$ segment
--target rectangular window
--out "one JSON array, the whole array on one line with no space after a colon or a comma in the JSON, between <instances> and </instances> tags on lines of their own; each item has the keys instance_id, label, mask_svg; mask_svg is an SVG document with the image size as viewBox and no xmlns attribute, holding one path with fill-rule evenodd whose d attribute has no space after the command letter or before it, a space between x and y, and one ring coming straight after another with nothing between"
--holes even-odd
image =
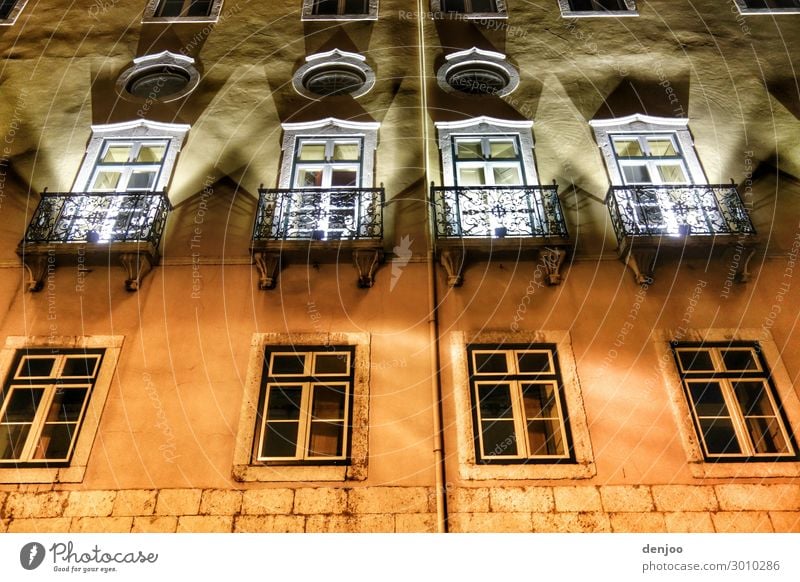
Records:
<instances>
[{"instance_id":1,"label":"rectangular window","mask_svg":"<svg viewBox=\"0 0 800 582\"><path fill-rule=\"evenodd\" d=\"M643 135L623 134L611 135L614 154L625 185L650 184L655 185L688 184L689 180L683 155L679 147L675 134L647 134Z\"/></svg>"},{"instance_id":2,"label":"rectangular window","mask_svg":"<svg viewBox=\"0 0 800 582\"><path fill-rule=\"evenodd\" d=\"M503 347L484 345L468 346L469 367L476 450L476 458L479 463L502 462L568 462L573 460L568 427L568 418L555 345L509 346Z\"/></svg>"},{"instance_id":3,"label":"rectangular window","mask_svg":"<svg viewBox=\"0 0 800 582\"><path fill-rule=\"evenodd\" d=\"M270 464L346 464L348 459L352 405L354 349L347 346L329 346L329 350L316 347L271 347L265 349L264 370L258 408L257 432L254 441L255 461Z\"/></svg>"},{"instance_id":4,"label":"rectangular window","mask_svg":"<svg viewBox=\"0 0 800 582\"><path fill-rule=\"evenodd\" d=\"M514 136L460 136L453 138L453 148L455 164L455 173L456 185L468 187L473 186L500 186L525 185L525 180L518 138Z\"/></svg>"},{"instance_id":5,"label":"rectangular window","mask_svg":"<svg viewBox=\"0 0 800 582\"><path fill-rule=\"evenodd\" d=\"M757 460L796 459L796 449L776 393L772 386L770 374L762 357L757 343L698 344L672 343L673 353L705 457L709 460Z\"/></svg>"},{"instance_id":6,"label":"rectangular window","mask_svg":"<svg viewBox=\"0 0 800 582\"><path fill-rule=\"evenodd\" d=\"M213 0L161 0L156 9L155 16L160 17L178 18L183 17L206 17L210 16L213 4Z\"/></svg>"},{"instance_id":7,"label":"rectangular window","mask_svg":"<svg viewBox=\"0 0 800 582\"><path fill-rule=\"evenodd\" d=\"M574 11L626 11L628 8L624 0L569 0L570 9Z\"/></svg>"},{"instance_id":8,"label":"rectangular window","mask_svg":"<svg viewBox=\"0 0 800 582\"><path fill-rule=\"evenodd\" d=\"M369 14L369 9L368 0L314 0L312 12L313 15L346 15Z\"/></svg>"},{"instance_id":9,"label":"rectangular window","mask_svg":"<svg viewBox=\"0 0 800 582\"><path fill-rule=\"evenodd\" d=\"M759 9L788 8L800 8L800 0L744 0L747 8Z\"/></svg>"},{"instance_id":10,"label":"rectangular window","mask_svg":"<svg viewBox=\"0 0 800 582\"><path fill-rule=\"evenodd\" d=\"M494 13L498 11L495 0L442 0L443 12L465 13L467 14L476 13Z\"/></svg>"},{"instance_id":11,"label":"rectangular window","mask_svg":"<svg viewBox=\"0 0 800 582\"><path fill-rule=\"evenodd\" d=\"M154 191L164 163L165 155L169 145L169 140L126 140L106 139L103 143L88 184L88 191L101 192Z\"/></svg>"},{"instance_id":12,"label":"rectangular window","mask_svg":"<svg viewBox=\"0 0 800 582\"><path fill-rule=\"evenodd\" d=\"M12 11L17 3L17 0L0 0L0 20L8 19Z\"/></svg>"},{"instance_id":13,"label":"rectangular window","mask_svg":"<svg viewBox=\"0 0 800 582\"><path fill-rule=\"evenodd\" d=\"M0 394L0 466L7 464L31 466L69 464L85 413L99 372L104 350L71 350L28 349L17 351L6 382Z\"/></svg>"}]
</instances>

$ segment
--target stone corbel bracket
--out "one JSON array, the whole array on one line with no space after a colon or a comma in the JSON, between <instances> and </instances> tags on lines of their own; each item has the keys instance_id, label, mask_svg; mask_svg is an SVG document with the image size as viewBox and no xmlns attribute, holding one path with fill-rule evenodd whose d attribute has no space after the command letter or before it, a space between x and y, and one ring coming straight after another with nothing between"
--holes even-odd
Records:
<instances>
[{"instance_id":1,"label":"stone corbel bracket","mask_svg":"<svg viewBox=\"0 0 800 582\"><path fill-rule=\"evenodd\" d=\"M259 289L264 290L274 289L277 283L277 279L281 263L280 253L260 252L254 252L253 255L254 262L259 273Z\"/></svg>"},{"instance_id":2,"label":"stone corbel bracket","mask_svg":"<svg viewBox=\"0 0 800 582\"><path fill-rule=\"evenodd\" d=\"M23 264L28 275L27 290L31 292L39 292L44 286L44 281L48 271L48 255L26 255L23 260ZM55 256L50 260L51 269L55 269Z\"/></svg>"},{"instance_id":3,"label":"stone corbel bracket","mask_svg":"<svg viewBox=\"0 0 800 582\"><path fill-rule=\"evenodd\" d=\"M147 255L136 253L125 253L120 255L120 261L123 267L126 271L127 277L125 281L125 287L127 291L134 292L139 290L142 280L152 269L152 265Z\"/></svg>"},{"instance_id":4,"label":"stone corbel bracket","mask_svg":"<svg viewBox=\"0 0 800 582\"><path fill-rule=\"evenodd\" d=\"M380 264L383 260L383 254L382 250L374 249L367 249L365 250L354 250L353 255L353 263L358 275L358 286L361 288L371 288L374 284L375 274Z\"/></svg>"},{"instance_id":5,"label":"stone corbel bracket","mask_svg":"<svg viewBox=\"0 0 800 582\"><path fill-rule=\"evenodd\" d=\"M629 249L624 251L620 258L632 271L637 284L641 285L652 284L653 280L657 255L657 249L653 248L643 248L635 250Z\"/></svg>"},{"instance_id":6,"label":"stone corbel bracket","mask_svg":"<svg viewBox=\"0 0 800 582\"><path fill-rule=\"evenodd\" d=\"M467 259L467 254L464 248L445 248L440 251L439 261L446 273L448 287L460 287L463 282L463 272ZM564 248L554 247L543 247L532 251L538 255L538 259L545 271L545 279L548 285L559 285L562 279L561 269L565 260L567 252Z\"/></svg>"}]
</instances>

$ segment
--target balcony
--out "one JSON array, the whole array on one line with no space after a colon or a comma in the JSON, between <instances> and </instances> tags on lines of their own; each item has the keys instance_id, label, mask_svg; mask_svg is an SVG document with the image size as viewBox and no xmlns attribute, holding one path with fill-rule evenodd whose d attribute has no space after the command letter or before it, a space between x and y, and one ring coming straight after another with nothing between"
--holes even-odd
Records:
<instances>
[{"instance_id":1,"label":"balcony","mask_svg":"<svg viewBox=\"0 0 800 582\"><path fill-rule=\"evenodd\" d=\"M467 254L492 257L517 257L533 252L538 256L546 270L546 279L549 284L558 284L561 279L560 269L566 255L569 238L556 186L522 186L436 187L431 185L431 194L434 210L434 228L439 259L447 274L449 286L459 286L463 280L462 274Z\"/></svg>"},{"instance_id":2,"label":"balcony","mask_svg":"<svg viewBox=\"0 0 800 582\"><path fill-rule=\"evenodd\" d=\"M312 262L337 262L342 254L351 252L354 265L358 273L358 287L367 288L373 285L375 272L383 257L383 209L385 196L383 188L293 189L263 189L259 190L259 199L251 246L254 261L259 272L259 288L272 290L277 282L277 274L284 263L293 261Z\"/></svg>"},{"instance_id":3,"label":"balcony","mask_svg":"<svg viewBox=\"0 0 800 582\"><path fill-rule=\"evenodd\" d=\"M34 213L25 235L17 250L30 274L29 291L38 291L42 289L47 272L63 264L76 266L79 272L87 272L89 266L108 264L110 256L116 257L127 271L126 290L137 291L141 280L159 259L158 248L171 205L164 192L133 192L49 193L45 190Z\"/></svg>"},{"instance_id":4,"label":"balcony","mask_svg":"<svg viewBox=\"0 0 800 582\"><path fill-rule=\"evenodd\" d=\"M619 247L617 251L633 271L639 284L652 282L657 256L671 248L679 248L682 254L693 249L706 250L735 247L746 249L744 260L739 261L735 278L744 282L749 278L748 263L755 250L756 232L735 185L727 185L611 186L606 199Z\"/></svg>"}]
</instances>

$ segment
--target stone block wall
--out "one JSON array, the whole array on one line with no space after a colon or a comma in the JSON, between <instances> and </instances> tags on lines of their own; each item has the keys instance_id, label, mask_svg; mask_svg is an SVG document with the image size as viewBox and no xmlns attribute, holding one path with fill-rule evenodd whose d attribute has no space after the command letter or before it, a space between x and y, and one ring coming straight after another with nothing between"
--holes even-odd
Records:
<instances>
[{"instance_id":1,"label":"stone block wall","mask_svg":"<svg viewBox=\"0 0 800 582\"><path fill-rule=\"evenodd\" d=\"M433 489L425 487L384 487L324 488L274 488L239 490L187 489L93 491L0 491L0 532L97 532L356 532L377 533L434 531L436 521ZM455 532L800 532L800 485L788 484L718 485L588 486L477 487L448 489L449 527Z\"/></svg>"}]
</instances>

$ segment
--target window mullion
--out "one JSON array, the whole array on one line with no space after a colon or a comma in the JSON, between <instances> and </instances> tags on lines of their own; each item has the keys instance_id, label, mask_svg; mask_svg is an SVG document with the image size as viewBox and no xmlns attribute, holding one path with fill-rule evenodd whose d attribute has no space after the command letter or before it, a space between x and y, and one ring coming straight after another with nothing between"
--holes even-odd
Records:
<instances>
[{"instance_id":1,"label":"window mullion","mask_svg":"<svg viewBox=\"0 0 800 582\"><path fill-rule=\"evenodd\" d=\"M27 439L19 460L26 461L32 461L35 449L39 441L52 400L55 394L56 384L48 384L45 388L38 407L35 413Z\"/></svg>"},{"instance_id":2,"label":"window mullion","mask_svg":"<svg viewBox=\"0 0 800 582\"><path fill-rule=\"evenodd\" d=\"M517 445L517 452L519 457L526 458L530 457L527 430L527 422L522 395L521 385L521 381L509 381L511 388L512 404Z\"/></svg>"},{"instance_id":3,"label":"window mullion","mask_svg":"<svg viewBox=\"0 0 800 582\"><path fill-rule=\"evenodd\" d=\"M298 441L296 449L296 459L305 460L309 458L307 444L309 442L311 425L310 418L311 417L312 393L315 383L307 382L303 384L303 390L301 398L301 406L299 418L298 435ZM313 359L308 356L308 360Z\"/></svg>"},{"instance_id":4,"label":"window mullion","mask_svg":"<svg viewBox=\"0 0 800 582\"><path fill-rule=\"evenodd\" d=\"M746 423L742 412L736 399L731 380L727 379L720 379L723 396L729 411L734 429L742 451L743 455L750 457L755 456L755 450L746 428Z\"/></svg>"}]
</instances>

